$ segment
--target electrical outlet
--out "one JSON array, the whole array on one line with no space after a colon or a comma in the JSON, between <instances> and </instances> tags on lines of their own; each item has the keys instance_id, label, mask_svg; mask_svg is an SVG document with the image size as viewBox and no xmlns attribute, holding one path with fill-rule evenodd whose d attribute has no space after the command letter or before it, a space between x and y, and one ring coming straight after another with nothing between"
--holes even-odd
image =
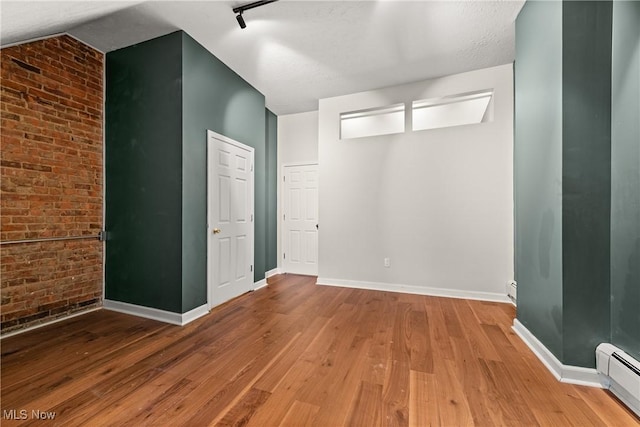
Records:
<instances>
[{"instance_id":1,"label":"electrical outlet","mask_svg":"<svg viewBox=\"0 0 640 427\"><path fill-rule=\"evenodd\" d=\"M384 258L384 267L389 268L390 266L390 258L386 257L388 258Z\"/></svg>"},{"instance_id":2,"label":"electrical outlet","mask_svg":"<svg viewBox=\"0 0 640 427\"><path fill-rule=\"evenodd\" d=\"M515 302L517 298L517 283L515 280L511 280L507 282L507 293L510 298Z\"/></svg>"}]
</instances>

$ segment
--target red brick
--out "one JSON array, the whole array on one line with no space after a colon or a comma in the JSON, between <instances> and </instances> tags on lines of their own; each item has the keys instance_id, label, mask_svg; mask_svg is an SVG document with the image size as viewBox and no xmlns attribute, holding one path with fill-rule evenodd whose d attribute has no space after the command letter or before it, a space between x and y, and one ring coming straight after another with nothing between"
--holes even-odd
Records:
<instances>
[{"instance_id":1,"label":"red brick","mask_svg":"<svg viewBox=\"0 0 640 427\"><path fill-rule=\"evenodd\" d=\"M103 55L67 35L1 49L0 63L1 79L0 83L1 105L0 133L2 133L0 207L2 228L0 235L1 240L17 240L30 238L93 235L102 227L102 179ZM102 243L95 240L3 245L0 249L1 283L0 306L3 330L24 327L99 304L102 296ZM33 66L39 70L30 70L15 61Z\"/></svg>"}]
</instances>

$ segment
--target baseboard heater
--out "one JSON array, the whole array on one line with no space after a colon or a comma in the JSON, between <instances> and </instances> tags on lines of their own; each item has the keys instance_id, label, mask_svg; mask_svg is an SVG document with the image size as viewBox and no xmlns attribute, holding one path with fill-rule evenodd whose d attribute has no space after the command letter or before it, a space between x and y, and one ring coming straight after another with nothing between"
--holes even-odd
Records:
<instances>
[{"instance_id":1,"label":"baseboard heater","mask_svg":"<svg viewBox=\"0 0 640 427\"><path fill-rule=\"evenodd\" d=\"M611 344L603 343L598 346L596 350L596 366L604 387L609 389L638 416L640 417L640 362L630 356L620 349Z\"/></svg>"}]
</instances>

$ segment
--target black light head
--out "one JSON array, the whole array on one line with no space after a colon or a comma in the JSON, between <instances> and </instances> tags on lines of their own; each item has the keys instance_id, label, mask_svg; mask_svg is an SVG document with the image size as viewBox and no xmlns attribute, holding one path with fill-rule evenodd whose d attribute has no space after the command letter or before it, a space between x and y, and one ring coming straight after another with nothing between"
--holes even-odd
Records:
<instances>
[{"instance_id":1,"label":"black light head","mask_svg":"<svg viewBox=\"0 0 640 427\"><path fill-rule=\"evenodd\" d=\"M272 3L279 0L260 0L252 3L247 4L233 8L233 12L237 14L236 18L238 23L242 29L246 28L246 24L242 15L243 12L247 10L266 5L267 4Z\"/></svg>"},{"instance_id":2,"label":"black light head","mask_svg":"<svg viewBox=\"0 0 640 427\"><path fill-rule=\"evenodd\" d=\"M236 17L238 23L241 29L242 29L246 28L246 24L242 16L242 13L239 13Z\"/></svg>"}]
</instances>

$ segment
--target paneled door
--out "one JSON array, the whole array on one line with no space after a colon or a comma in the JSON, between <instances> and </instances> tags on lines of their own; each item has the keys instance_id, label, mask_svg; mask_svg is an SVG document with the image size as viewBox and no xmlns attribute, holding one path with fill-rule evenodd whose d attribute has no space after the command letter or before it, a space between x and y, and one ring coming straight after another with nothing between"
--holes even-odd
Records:
<instances>
[{"instance_id":1,"label":"paneled door","mask_svg":"<svg viewBox=\"0 0 640 427\"><path fill-rule=\"evenodd\" d=\"M207 229L208 251L208 299L210 308L220 304L253 289L254 279L253 265L254 253L254 223L253 219L254 205L254 149L209 130L207 135L208 187L208 225Z\"/></svg>"},{"instance_id":2,"label":"paneled door","mask_svg":"<svg viewBox=\"0 0 640 427\"><path fill-rule=\"evenodd\" d=\"M313 275L318 275L318 234L319 230L318 215L318 164L285 166L283 177L283 254L282 265L285 272L298 274Z\"/></svg>"}]
</instances>

